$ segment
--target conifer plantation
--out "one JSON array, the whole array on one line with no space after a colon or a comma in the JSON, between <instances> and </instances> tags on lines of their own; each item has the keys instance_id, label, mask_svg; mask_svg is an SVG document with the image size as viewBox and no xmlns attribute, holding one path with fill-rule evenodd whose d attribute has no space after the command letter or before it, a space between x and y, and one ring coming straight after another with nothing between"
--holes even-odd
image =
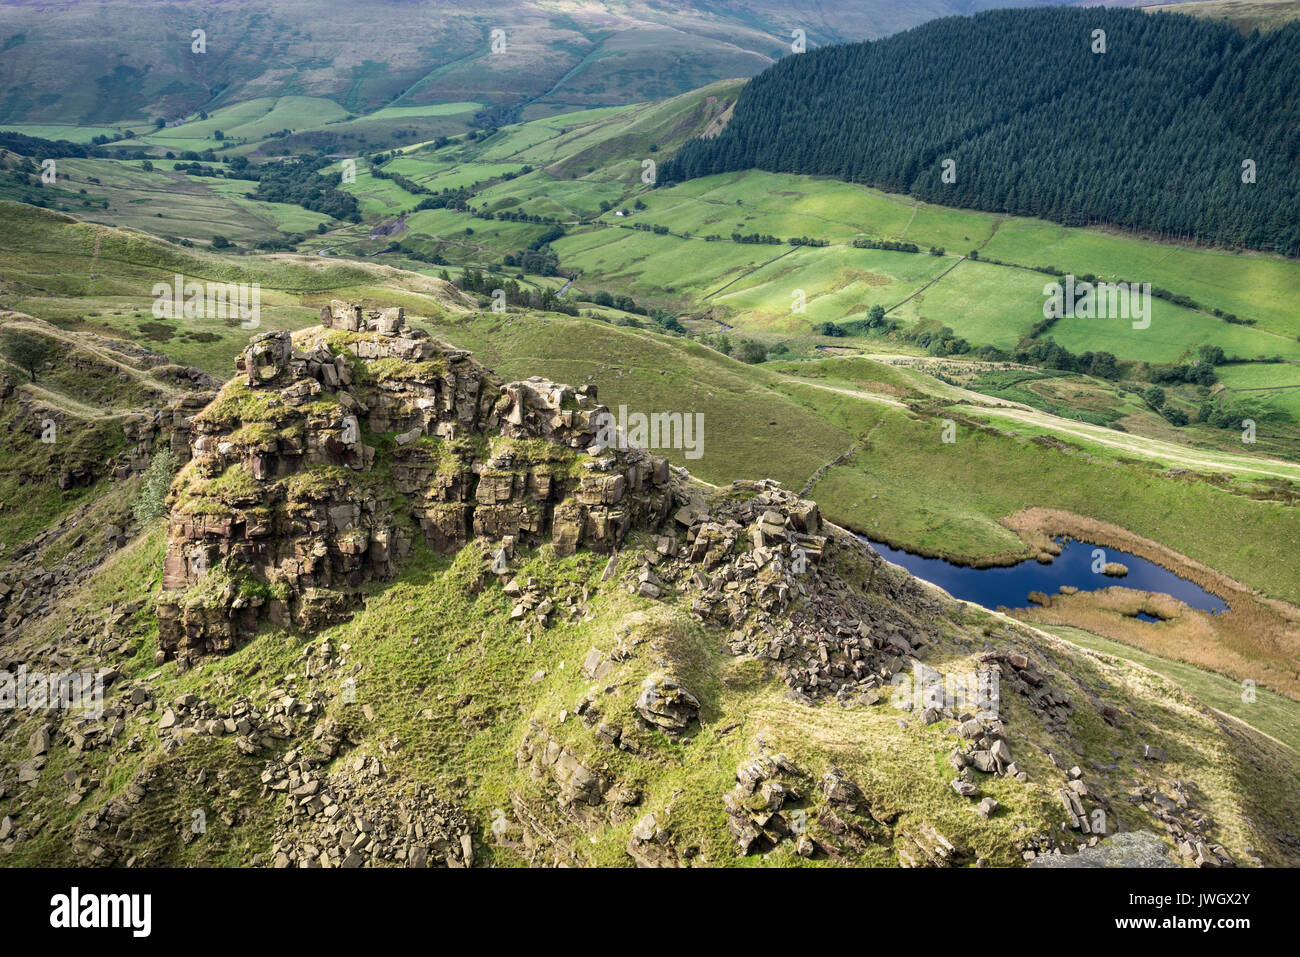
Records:
<instances>
[{"instance_id":1,"label":"conifer plantation","mask_svg":"<svg viewBox=\"0 0 1300 957\"><path fill-rule=\"evenodd\" d=\"M1244 246L1290 254L1300 251L1300 22L1266 34L1244 35L1229 26L1182 16L1123 10L1049 8L1030 11L995 10L968 18L947 17L877 41L834 46L784 58L747 84L730 123L719 136L691 141L661 170L661 185L741 168L824 175L919 197L934 203L1052 219L1067 225L1112 225L1173 238ZM1256 182L1243 182L1245 160L1254 160ZM1104 30L1105 52L1094 52L1094 30ZM953 183L943 178L945 160L955 161Z\"/></svg>"}]
</instances>

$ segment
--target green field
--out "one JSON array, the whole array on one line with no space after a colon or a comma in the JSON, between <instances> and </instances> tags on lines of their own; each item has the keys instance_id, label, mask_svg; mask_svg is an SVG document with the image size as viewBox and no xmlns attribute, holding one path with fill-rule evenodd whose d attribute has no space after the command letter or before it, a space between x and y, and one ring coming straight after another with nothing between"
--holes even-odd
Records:
<instances>
[{"instance_id":1,"label":"green field","mask_svg":"<svg viewBox=\"0 0 1300 957\"><path fill-rule=\"evenodd\" d=\"M365 114L364 120L383 120L387 119L404 120L422 117L460 115L474 112L482 107L482 103L472 102L451 102L449 103L432 103L413 106L387 107Z\"/></svg>"},{"instance_id":2,"label":"green field","mask_svg":"<svg viewBox=\"0 0 1300 957\"><path fill-rule=\"evenodd\" d=\"M493 211L508 210L551 218L571 223L591 219L600 213L600 203L617 204L623 197L623 187L618 183L555 179L544 174L496 184L481 190L474 197L484 205L474 207Z\"/></svg>"},{"instance_id":3,"label":"green field","mask_svg":"<svg viewBox=\"0 0 1300 957\"><path fill-rule=\"evenodd\" d=\"M1135 648L1071 626L1037 625L1042 629L1083 647L1106 655L1136 663L1173 681L1206 704L1224 712L1280 740L1293 749L1300 750L1300 705L1266 688L1257 688L1254 702L1244 702L1242 684L1237 681L1184 663L1153 655Z\"/></svg>"},{"instance_id":4,"label":"green field","mask_svg":"<svg viewBox=\"0 0 1300 957\"><path fill-rule=\"evenodd\" d=\"M0 123L0 131L14 132L29 136L57 141L64 140L80 144L88 144L97 136L114 136L121 132L119 128L96 126L82 126L58 124L20 124Z\"/></svg>"},{"instance_id":5,"label":"green field","mask_svg":"<svg viewBox=\"0 0 1300 957\"><path fill-rule=\"evenodd\" d=\"M949 327L972 344L1012 348L1042 317L1043 287L1052 278L1026 268L967 260L948 270L969 251L1020 266L1048 266L1104 279L1148 281L1194 299L1204 312L1153 300L1151 328L1136 330L1122 320L1061 319L1047 334L1072 352L1109 351L1125 359L1158 362L1185 361L1201 344L1219 345L1229 356L1300 358L1300 324L1288 306L1300 293L1300 264L1265 255L1190 249L1100 231L942 207L833 180L753 171L712 176L656 191L641 182L642 161L662 158L693 132L708 128L740 87L723 83L665 101L582 111L509 126L484 139L457 138L443 148L407 147L385 166L434 191L490 183L470 201L474 209L542 216L568 223L569 235L552 244L564 270L580 272L579 291L610 288L688 316L708 310L714 318L762 336L814 337L821 323L853 321L877 303L906 328L924 320ZM198 183L191 177L163 183L137 172L114 174L102 166L100 178L112 206L103 220L202 241L219 232L238 242L315 229L324 218L249 202L234 182ZM253 142L278 129L317 130L364 121L462 115L474 102L401 103L349 121L339 105L318 97L265 97L221 108L200 120L148 134L157 146L215 146L214 130ZM540 234L514 224L430 211L411 218L401 241L456 264L491 265ZM416 205L421 197L369 174L363 163L349 189L358 197L367 222L387 221ZM810 237L831 244L822 248L734 244L735 232ZM857 237L915 241L921 255L849 248ZM1254 325L1229 324L1211 313L1214 308L1256 321ZM667 227L663 236L628 228L637 225ZM925 256L930 246L943 246L946 257ZM791 309L800 290L804 311ZM180 194L170 210L162 199Z\"/></svg>"},{"instance_id":6,"label":"green field","mask_svg":"<svg viewBox=\"0 0 1300 957\"><path fill-rule=\"evenodd\" d=\"M1300 263L1261 253L1201 250L1147 242L1098 230L1071 228L1036 220L1011 219L1000 224L993 238L980 254L1032 266L1052 265L1081 274L1089 271L1105 279L1113 278L1152 283L1187 295L1207 308L1216 308L1258 320L1257 330L1274 332L1294 340L1300 329L1294 304L1300 293Z\"/></svg>"},{"instance_id":7,"label":"green field","mask_svg":"<svg viewBox=\"0 0 1300 957\"><path fill-rule=\"evenodd\" d=\"M1051 266L1100 278L1152 283L1192 297L1204 312L1153 299L1151 328L1135 330L1121 320L1064 320L1050 334L1071 351L1108 350L1124 358L1166 362L1187 358L1200 344L1216 344L1231 355L1300 357L1299 325L1285 307L1300 290L1300 266L1259 254L1240 255L1151 244L1135 238L965 210L953 210L831 180L752 171L708 177L665 189L649 190L640 182L641 158L654 155L629 144L636 122L603 109L509 128L483 144L455 144L431 155L408 154L391 165L405 176L423 177L422 162L441 175L421 181L461 186L502 172L500 157L539 165L535 171L485 189L475 197L475 209L513 209L575 223L596 218L595 224L553 244L566 267L582 271L585 282L628 285L633 294L658 298L679 311L708 305L723 308L737 325L804 333L820 322L856 318L873 304L902 305L892 316L905 322L935 319L973 342L1011 347L1042 317L1043 287L1053 278L1029 269L967 261L939 283L920 291L959 254L972 251L1022 266ZM809 248L727 286L724 296L703 298L789 248L758 246L728 248L735 232L810 237L833 244L825 248ZM842 249L858 236L945 247L949 258L898 266L909 254ZM801 320L789 312L794 289L803 289L810 305ZM647 206L624 217L600 210L600 203L627 208L635 197ZM1256 326L1230 324L1209 313L1215 308L1256 320ZM666 227L672 236L655 236L626 230L635 223ZM709 234L725 238L701 249L697 240ZM445 180L450 163L458 176ZM488 257L500 250L485 244Z\"/></svg>"},{"instance_id":8,"label":"green field","mask_svg":"<svg viewBox=\"0 0 1300 957\"><path fill-rule=\"evenodd\" d=\"M222 132L226 140L260 141L270 134L286 129L298 131L310 127L317 127L346 118L348 112L334 101L319 97L286 96L259 98L220 108L209 113L207 119L192 119L182 124L155 131L141 138L145 142L175 150L223 149L224 141L216 139L215 132Z\"/></svg>"},{"instance_id":9,"label":"green field","mask_svg":"<svg viewBox=\"0 0 1300 957\"><path fill-rule=\"evenodd\" d=\"M139 161L99 159L69 159L59 161L61 184L70 189L84 188L91 196L107 198L110 207L81 214L89 219L207 244L218 233L239 244L252 244L261 239L282 238L283 233L311 231L330 218L289 204L252 201L246 195L256 188L256 182L209 177L192 177L169 169L175 164L159 160L151 173L142 169Z\"/></svg>"},{"instance_id":10,"label":"green field","mask_svg":"<svg viewBox=\"0 0 1300 957\"><path fill-rule=\"evenodd\" d=\"M703 258L718 250L720 257L742 250L762 251L766 256L782 256L750 274L738 277L733 285L723 287L730 274L714 288L723 290L706 299L707 305L720 307L728 321L740 327L780 328L792 332L806 332L826 321L841 322L864 319L873 305L892 306L952 266L952 261L934 257L845 247L819 249L766 246L748 246L717 242L703 244ZM803 313L792 312L795 290L801 290L807 299ZM901 315L913 318L917 316L910 308Z\"/></svg>"},{"instance_id":11,"label":"green field","mask_svg":"<svg viewBox=\"0 0 1300 957\"><path fill-rule=\"evenodd\" d=\"M363 216L372 220L388 219L414 207L419 201L420 197L407 191L393 181L374 177L363 164L357 163L355 182L342 184L340 188L353 194L358 200Z\"/></svg>"},{"instance_id":12,"label":"green field","mask_svg":"<svg viewBox=\"0 0 1300 957\"><path fill-rule=\"evenodd\" d=\"M648 209L635 215L640 219L669 226L674 232L699 234L772 233L782 238L806 235L836 243L846 243L859 236L878 238L904 238L915 208L910 197L892 201L883 194L834 180L752 171L700 178L665 189L653 190L643 197Z\"/></svg>"},{"instance_id":13,"label":"green field","mask_svg":"<svg viewBox=\"0 0 1300 957\"><path fill-rule=\"evenodd\" d=\"M1219 377L1233 397L1257 401L1265 408L1286 416L1294 423L1300 424L1300 364L1287 363L1280 365L1255 364L1226 366L1219 369Z\"/></svg>"},{"instance_id":14,"label":"green field","mask_svg":"<svg viewBox=\"0 0 1300 957\"><path fill-rule=\"evenodd\" d=\"M487 163L462 166L454 163L448 163L415 155L403 155L385 165L387 171L398 173L432 190L457 189L520 171L524 164L516 163Z\"/></svg>"},{"instance_id":15,"label":"green field","mask_svg":"<svg viewBox=\"0 0 1300 957\"><path fill-rule=\"evenodd\" d=\"M404 243L425 252L439 252L452 264L477 261L485 248L507 251L512 251L526 247L531 241L545 231L546 227L525 223L484 221L447 209L419 211L406 218L410 232L400 237Z\"/></svg>"}]
</instances>

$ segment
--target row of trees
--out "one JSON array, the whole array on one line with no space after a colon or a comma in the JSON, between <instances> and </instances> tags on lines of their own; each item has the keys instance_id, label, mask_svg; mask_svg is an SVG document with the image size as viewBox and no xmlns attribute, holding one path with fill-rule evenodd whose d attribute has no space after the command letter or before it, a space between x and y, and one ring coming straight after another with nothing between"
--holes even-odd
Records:
<instances>
[{"instance_id":1,"label":"row of trees","mask_svg":"<svg viewBox=\"0 0 1300 957\"><path fill-rule=\"evenodd\" d=\"M467 269L454 281L445 269L440 274L440 278L453 284L463 291L491 297L498 289L504 294L506 305L515 307L577 315L579 311L571 301L560 298L554 290L548 288L540 289L525 288L513 279L507 279L476 269Z\"/></svg>"}]
</instances>

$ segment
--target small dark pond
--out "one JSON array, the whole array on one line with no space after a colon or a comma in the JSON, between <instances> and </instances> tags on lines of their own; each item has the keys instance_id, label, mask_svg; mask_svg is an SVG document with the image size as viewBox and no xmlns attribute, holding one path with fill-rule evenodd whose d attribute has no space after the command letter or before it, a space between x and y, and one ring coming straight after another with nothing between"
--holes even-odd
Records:
<instances>
[{"instance_id":1,"label":"small dark pond","mask_svg":"<svg viewBox=\"0 0 1300 957\"><path fill-rule=\"evenodd\" d=\"M1106 562L1119 562L1129 569L1125 577L1110 577L1093 571L1095 545L1079 541L1056 539L1063 552L1048 565L1032 559L1007 567L977 568L956 565L943 559L923 557L859 536L886 559L905 568L914 575L939 586L954 596L993 609L998 607L1021 608L1029 606L1028 595L1033 590L1055 595L1062 586L1073 586L1082 591L1094 591L1117 585L1137 590L1169 594L1195 609L1215 613L1229 610L1226 602L1197 585L1150 561L1117 549L1104 548ZM1143 611L1136 616L1145 621L1161 621Z\"/></svg>"}]
</instances>

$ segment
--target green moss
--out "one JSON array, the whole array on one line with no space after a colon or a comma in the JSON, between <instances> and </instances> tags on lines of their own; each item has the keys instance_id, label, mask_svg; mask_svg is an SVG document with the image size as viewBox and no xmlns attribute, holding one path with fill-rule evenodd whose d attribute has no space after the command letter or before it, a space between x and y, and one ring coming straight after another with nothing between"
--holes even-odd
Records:
<instances>
[{"instance_id":1,"label":"green moss","mask_svg":"<svg viewBox=\"0 0 1300 957\"><path fill-rule=\"evenodd\" d=\"M287 584L280 582L272 584L250 577L244 577L239 580L238 586L240 595L247 598L259 598L263 600L288 600L291 596L291 591Z\"/></svg>"},{"instance_id":2,"label":"green moss","mask_svg":"<svg viewBox=\"0 0 1300 957\"><path fill-rule=\"evenodd\" d=\"M335 395L330 393L323 393L319 397L298 407L300 414L306 417L319 417L333 421L338 421L341 408L341 404Z\"/></svg>"},{"instance_id":3,"label":"green moss","mask_svg":"<svg viewBox=\"0 0 1300 957\"><path fill-rule=\"evenodd\" d=\"M443 378L446 374L446 363L440 360L425 360L410 362L395 358L385 358L364 364L368 378L380 383L392 381L429 381Z\"/></svg>"},{"instance_id":4,"label":"green moss","mask_svg":"<svg viewBox=\"0 0 1300 957\"><path fill-rule=\"evenodd\" d=\"M351 470L341 466L327 465L313 465L294 474L285 479L285 487L288 498L292 501L316 501L328 499L340 484L350 481L356 474Z\"/></svg>"},{"instance_id":5,"label":"green moss","mask_svg":"<svg viewBox=\"0 0 1300 957\"><path fill-rule=\"evenodd\" d=\"M497 469L493 471L519 472L527 470L559 477L580 477L588 473L581 466L584 456L564 446L542 439L513 439L501 437L491 440L489 455L495 459L508 452L512 460L509 469Z\"/></svg>"},{"instance_id":6,"label":"green moss","mask_svg":"<svg viewBox=\"0 0 1300 957\"><path fill-rule=\"evenodd\" d=\"M221 475L207 482L202 492L207 498L214 498L231 507L254 504L263 500L267 487L255 478L241 461L228 466Z\"/></svg>"},{"instance_id":7,"label":"green moss","mask_svg":"<svg viewBox=\"0 0 1300 957\"><path fill-rule=\"evenodd\" d=\"M403 446L395 446L395 460L405 464L421 464L433 466L437 475L448 477L469 471L473 462L484 457L485 442L481 436L448 440L430 436L421 436Z\"/></svg>"},{"instance_id":8,"label":"green moss","mask_svg":"<svg viewBox=\"0 0 1300 957\"><path fill-rule=\"evenodd\" d=\"M301 442L305 440L306 424L302 418L296 418L278 426L273 421L255 421L247 422L230 434L229 438L232 442L253 447L273 448L278 442L287 440ZM338 407L333 403L327 403L321 407L331 413Z\"/></svg>"},{"instance_id":9,"label":"green moss","mask_svg":"<svg viewBox=\"0 0 1300 957\"><path fill-rule=\"evenodd\" d=\"M254 423L275 423L284 415L286 410L278 395L271 392L255 392L242 380L237 378L226 384L215 400L195 418L196 423L213 426L223 430L232 429L241 424Z\"/></svg>"},{"instance_id":10,"label":"green moss","mask_svg":"<svg viewBox=\"0 0 1300 957\"><path fill-rule=\"evenodd\" d=\"M237 429L230 437L231 441L244 445L269 447L277 440L279 432L273 423L265 421L249 422Z\"/></svg>"},{"instance_id":11,"label":"green moss","mask_svg":"<svg viewBox=\"0 0 1300 957\"><path fill-rule=\"evenodd\" d=\"M372 340L376 337L372 334L368 334L336 329L329 329L324 332L321 337L330 351L336 355L343 355L351 359L355 359L355 354L349 347L361 341Z\"/></svg>"},{"instance_id":12,"label":"green moss","mask_svg":"<svg viewBox=\"0 0 1300 957\"><path fill-rule=\"evenodd\" d=\"M228 588L236 584L235 579L223 563L218 563L199 576L196 582L185 589L175 593L175 600L183 609L200 609L224 607L224 596Z\"/></svg>"}]
</instances>

